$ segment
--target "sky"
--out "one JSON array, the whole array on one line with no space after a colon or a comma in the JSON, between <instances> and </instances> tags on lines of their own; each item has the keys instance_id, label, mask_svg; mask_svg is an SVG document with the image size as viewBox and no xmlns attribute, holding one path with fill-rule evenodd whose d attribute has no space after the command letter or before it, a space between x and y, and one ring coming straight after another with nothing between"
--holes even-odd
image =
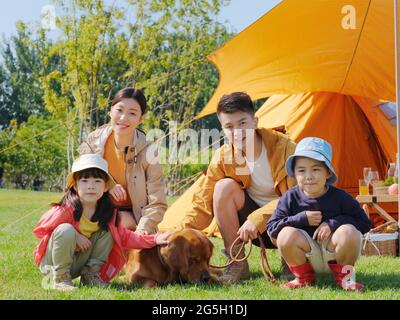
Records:
<instances>
[{"instance_id":1,"label":"sky","mask_svg":"<svg viewBox=\"0 0 400 320\"><path fill-rule=\"evenodd\" d=\"M222 22L226 21L229 27L230 31L237 32L241 31L254 22L281 1L279 0L231 0L231 2L228 6L223 8L218 19ZM51 4L51 0L0 0L0 35L3 34L7 37L15 33L15 23L17 20L21 20L25 22L30 22L39 21L42 9L47 5ZM120 4L125 2L120 0Z\"/></svg>"}]
</instances>

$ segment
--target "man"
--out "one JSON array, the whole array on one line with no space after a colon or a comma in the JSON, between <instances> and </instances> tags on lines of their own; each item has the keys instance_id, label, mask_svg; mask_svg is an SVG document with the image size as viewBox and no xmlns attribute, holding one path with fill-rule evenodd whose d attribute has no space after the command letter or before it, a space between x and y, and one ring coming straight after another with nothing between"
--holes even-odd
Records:
<instances>
[{"instance_id":1,"label":"man","mask_svg":"<svg viewBox=\"0 0 400 320\"><path fill-rule=\"evenodd\" d=\"M189 227L203 230L208 226L214 216L223 239L225 248L224 253L228 256L234 240L239 236L241 240L245 242L251 239L255 245L259 245L258 234L261 234L264 243L267 248L275 248L265 230L266 222L272 214L282 194L295 185L295 181L288 177L285 170L286 159L295 151L295 144L285 135L274 130L257 128L258 120L255 116L254 106L252 100L246 93L236 92L222 97L218 105L217 114L223 130L229 142L216 151L208 168L206 175L195 192L192 201L192 207L189 207L179 228ZM249 269L247 261L233 263L227 267L219 281L230 283L249 277ZM232 252L236 255L241 244L239 243L232 248Z\"/></svg>"}]
</instances>

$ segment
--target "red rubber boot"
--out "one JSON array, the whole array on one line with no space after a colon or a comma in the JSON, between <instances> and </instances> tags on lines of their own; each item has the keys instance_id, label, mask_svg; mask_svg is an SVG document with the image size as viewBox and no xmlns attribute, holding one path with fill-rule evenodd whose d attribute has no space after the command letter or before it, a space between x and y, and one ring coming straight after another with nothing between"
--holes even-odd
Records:
<instances>
[{"instance_id":1,"label":"red rubber boot","mask_svg":"<svg viewBox=\"0 0 400 320\"><path fill-rule=\"evenodd\" d=\"M335 276L335 281L338 286L347 291L362 291L364 290L364 286L360 283L356 282L351 275L355 272L353 266L346 266L335 263L329 263L329 266Z\"/></svg>"},{"instance_id":2,"label":"red rubber boot","mask_svg":"<svg viewBox=\"0 0 400 320\"><path fill-rule=\"evenodd\" d=\"M282 288L289 289L294 289L303 287L311 285L313 285L315 281L315 277L313 267L312 269L311 263L308 262L301 265L295 266L289 266L290 271L291 271L296 278L293 280L282 285L281 286Z\"/></svg>"}]
</instances>

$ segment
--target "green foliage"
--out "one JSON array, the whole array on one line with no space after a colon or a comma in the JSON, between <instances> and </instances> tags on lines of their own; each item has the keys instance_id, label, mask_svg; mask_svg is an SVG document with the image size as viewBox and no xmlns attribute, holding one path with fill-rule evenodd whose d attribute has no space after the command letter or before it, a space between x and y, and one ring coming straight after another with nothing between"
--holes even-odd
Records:
<instances>
[{"instance_id":1,"label":"green foliage","mask_svg":"<svg viewBox=\"0 0 400 320\"><path fill-rule=\"evenodd\" d=\"M398 181L397 177L391 176L387 178L386 179L384 182L384 186L390 186L395 183L397 183L397 179Z\"/></svg>"},{"instance_id":2,"label":"green foliage","mask_svg":"<svg viewBox=\"0 0 400 320\"><path fill-rule=\"evenodd\" d=\"M14 134L6 149L1 154L4 158L5 179L18 188L30 188L34 179L38 177L45 180L45 188L49 190L59 190L63 183L63 176L66 165L66 160L65 156L66 144L65 136L67 135L64 127L53 118L47 119L43 117L34 116L30 116L27 122L18 126L14 125L13 128Z\"/></svg>"},{"instance_id":3,"label":"green foliage","mask_svg":"<svg viewBox=\"0 0 400 320\"><path fill-rule=\"evenodd\" d=\"M30 115L35 114L47 114L43 105L43 92L39 84L41 64L37 40L33 39L33 34L23 22L17 22L17 35L3 40L3 44L0 44L0 53L2 57L3 63L0 67L0 110L1 114L0 121L0 128L7 127L12 119L16 119L19 124L27 120Z\"/></svg>"},{"instance_id":4,"label":"green foliage","mask_svg":"<svg viewBox=\"0 0 400 320\"><path fill-rule=\"evenodd\" d=\"M105 112L101 113L105 108L112 93L117 89L113 87L121 85L120 75L127 67L117 58L121 55L119 51L121 47L118 43L119 39L116 33L118 26L117 19L121 17L122 12L118 8L105 5L103 0L73 0L67 1L59 0L55 1L60 7L62 12L57 22L57 26L61 31L61 36L42 58L44 65L51 57L60 56L62 68L54 68L44 73L41 79L41 83L45 93L44 97L46 108L66 125L75 139L80 143L93 126L99 125L100 118L105 119ZM59 88L58 92L55 88Z\"/></svg>"}]
</instances>

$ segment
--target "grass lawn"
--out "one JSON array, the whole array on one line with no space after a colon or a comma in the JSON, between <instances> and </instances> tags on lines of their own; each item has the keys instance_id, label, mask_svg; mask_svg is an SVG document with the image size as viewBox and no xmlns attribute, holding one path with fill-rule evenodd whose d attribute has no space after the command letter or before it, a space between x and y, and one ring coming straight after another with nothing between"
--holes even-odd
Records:
<instances>
[{"instance_id":1,"label":"grass lawn","mask_svg":"<svg viewBox=\"0 0 400 320\"><path fill-rule=\"evenodd\" d=\"M54 193L8 190L2 189L0 193L0 262L2 269L0 276L0 299L158 299L176 300L183 299L208 299L235 300L254 299L258 300L273 299L343 299L347 300L358 299L400 299L400 258L374 257L361 257L357 265L357 280L365 284L368 289L363 293L348 293L335 287L330 277L319 278L315 287L289 291L279 288L280 280L274 285L265 280L261 272L258 248L253 247L250 259L251 278L232 286L190 285L170 285L153 289L142 289L134 286L126 287L117 277L108 289L87 288L83 287L72 293L65 293L53 291L47 291L41 288L42 277L33 260L33 251L38 241L31 233L40 216L47 210L49 203L60 199L60 194ZM212 238L215 248L212 264L222 264L225 260L219 250L222 246L222 241L216 238ZM278 273L280 262L278 252L272 250L268 252L274 274Z\"/></svg>"}]
</instances>

